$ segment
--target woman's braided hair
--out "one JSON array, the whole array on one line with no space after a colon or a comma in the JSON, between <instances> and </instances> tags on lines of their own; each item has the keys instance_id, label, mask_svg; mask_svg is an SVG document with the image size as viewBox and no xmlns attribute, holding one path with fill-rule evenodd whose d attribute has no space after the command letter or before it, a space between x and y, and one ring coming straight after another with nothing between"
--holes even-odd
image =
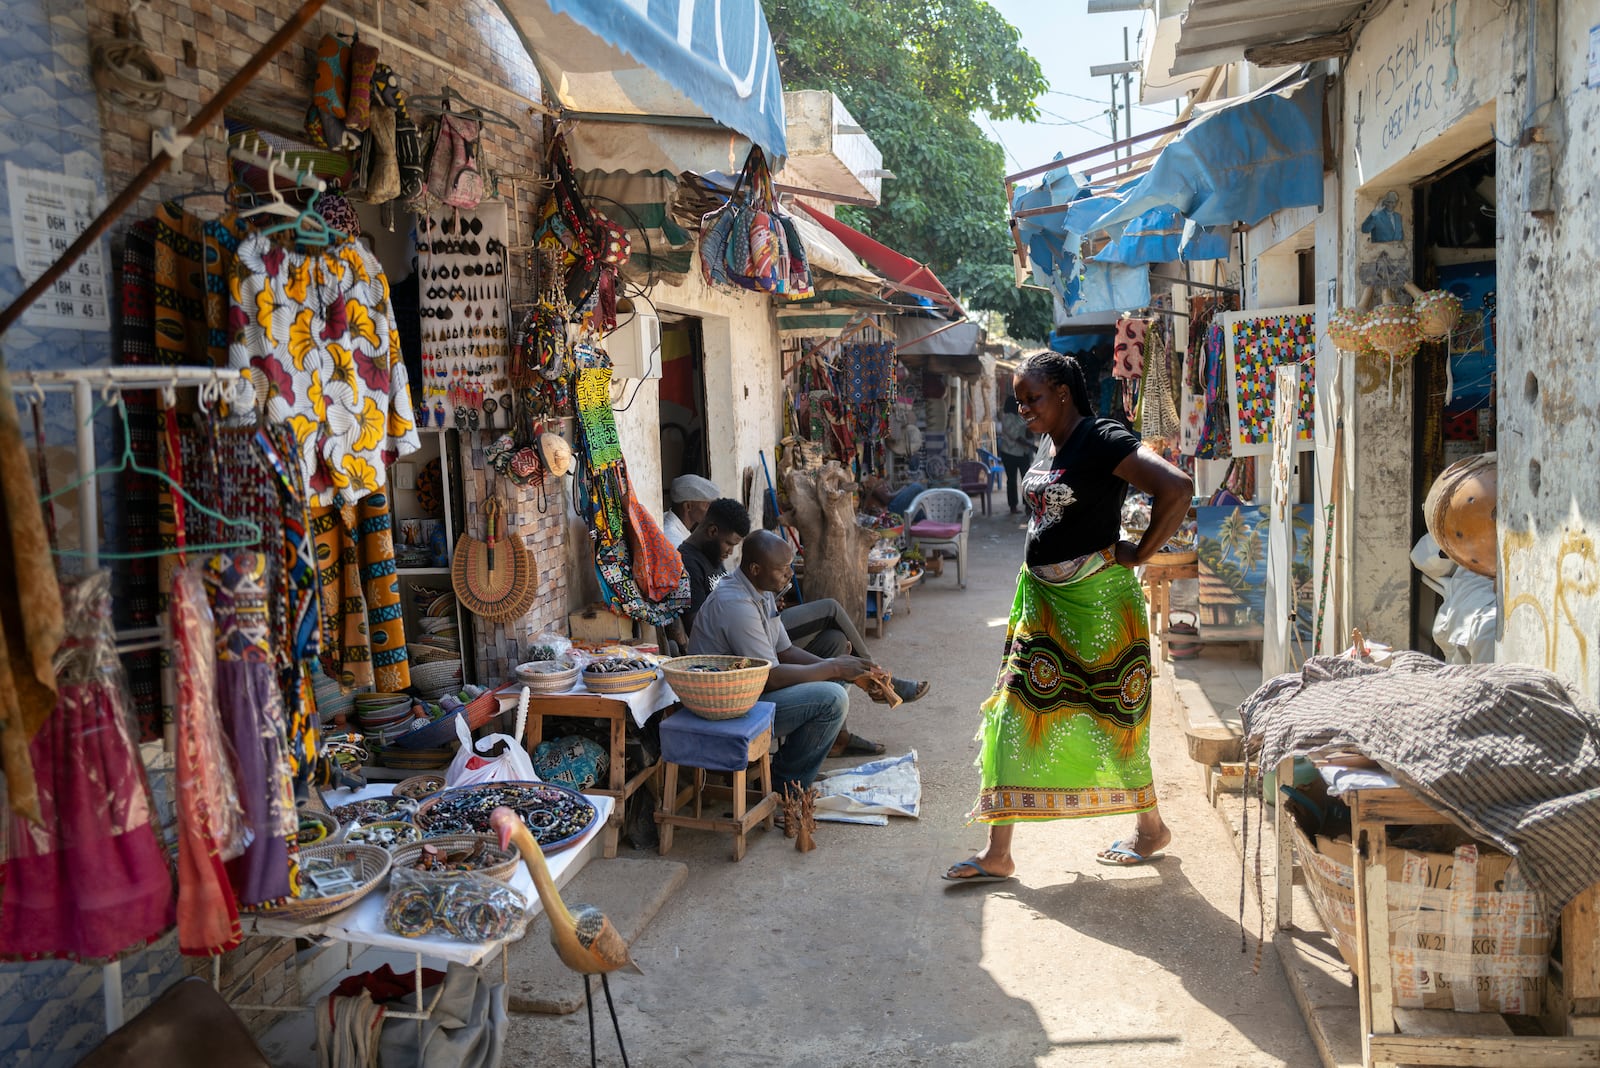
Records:
<instances>
[{"instance_id":1,"label":"woman's braided hair","mask_svg":"<svg viewBox=\"0 0 1600 1068\"><path fill-rule=\"evenodd\" d=\"M1080 415L1092 419L1097 415L1096 410L1090 402L1084 373L1078 361L1071 355L1048 349L1038 349L1027 354L1017 373L1023 377L1034 375L1053 385L1066 386Z\"/></svg>"}]
</instances>

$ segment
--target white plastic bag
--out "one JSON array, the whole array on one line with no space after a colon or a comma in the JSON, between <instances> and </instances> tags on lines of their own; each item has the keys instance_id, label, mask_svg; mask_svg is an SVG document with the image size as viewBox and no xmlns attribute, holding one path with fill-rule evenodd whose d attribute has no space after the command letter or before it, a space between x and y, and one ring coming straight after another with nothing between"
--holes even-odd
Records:
<instances>
[{"instance_id":1,"label":"white plastic bag","mask_svg":"<svg viewBox=\"0 0 1600 1068\"><path fill-rule=\"evenodd\" d=\"M518 708L518 716L514 736L501 733L490 734L474 742L464 713L456 716L456 730L461 747L449 766L445 779L446 788L498 781L540 781L534 771L531 759L522 742L531 692L524 686ZM505 743L505 751L497 757L486 756L499 743Z\"/></svg>"}]
</instances>

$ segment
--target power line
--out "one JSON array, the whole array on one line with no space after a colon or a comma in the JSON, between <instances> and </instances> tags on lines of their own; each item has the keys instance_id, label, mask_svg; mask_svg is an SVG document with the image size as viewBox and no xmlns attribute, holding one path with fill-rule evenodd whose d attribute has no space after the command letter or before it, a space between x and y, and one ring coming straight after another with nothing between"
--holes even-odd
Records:
<instances>
[{"instance_id":1,"label":"power line","mask_svg":"<svg viewBox=\"0 0 1600 1068\"><path fill-rule=\"evenodd\" d=\"M1048 95L1059 95L1075 99L1096 103L1104 102L1095 98L1070 92L1051 89L1046 91ZM1132 106L1145 110L1166 114L1166 109L1148 105L1141 104Z\"/></svg>"},{"instance_id":2,"label":"power line","mask_svg":"<svg viewBox=\"0 0 1600 1068\"><path fill-rule=\"evenodd\" d=\"M1011 165L1021 170L1023 165L1005 143L991 117L985 113L984 118L994 136L996 141L1002 148L1007 157L1011 160Z\"/></svg>"}]
</instances>

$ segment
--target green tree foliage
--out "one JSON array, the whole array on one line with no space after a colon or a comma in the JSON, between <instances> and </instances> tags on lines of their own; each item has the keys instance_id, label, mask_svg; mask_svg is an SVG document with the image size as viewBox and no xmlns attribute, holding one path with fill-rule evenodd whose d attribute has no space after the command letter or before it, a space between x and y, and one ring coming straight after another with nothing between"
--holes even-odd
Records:
<instances>
[{"instance_id":1,"label":"green tree foliage","mask_svg":"<svg viewBox=\"0 0 1600 1068\"><path fill-rule=\"evenodd\" d=\"M994 118L1033 119L1048 84L1014 28L984 0L765 0L764 7L779 55L785 89L826 89L835 92L883 153L885 167L898 177L884 181L882 204L875 209L841 209L841 219L929 266L969 308L1003 314L1013 338L1042 341L1053 329L1049 294L1014 287L1003 185L1005 162L1001 148L985 136L973 117L980 111Z\"/></svg>"}]
</instances>

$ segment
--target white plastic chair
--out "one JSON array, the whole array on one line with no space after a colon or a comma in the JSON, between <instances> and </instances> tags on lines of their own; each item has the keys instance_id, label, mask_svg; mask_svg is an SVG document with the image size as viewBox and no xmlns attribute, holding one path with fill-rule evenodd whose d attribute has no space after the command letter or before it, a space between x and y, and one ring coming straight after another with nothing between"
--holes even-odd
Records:
<instances>
[{"instance_id":1,"label":"white plastic chair","mask_svg":"<svg viewBox=\"0 0 1600 1068\"><path fill-rule=\"evenodd\" d=\"M952 488L937 488L924 491L913 500L907 514L907 535L925 556L929 550L951 549L956 553L958 584L962 588L966 587L965 574L967 559L967 544L973 507L971 499L964 491ZM952 533L947 530L916 530L920 522L941 525L946 528L959 526L959 533Z\"/></svg>"}]
</instances>

